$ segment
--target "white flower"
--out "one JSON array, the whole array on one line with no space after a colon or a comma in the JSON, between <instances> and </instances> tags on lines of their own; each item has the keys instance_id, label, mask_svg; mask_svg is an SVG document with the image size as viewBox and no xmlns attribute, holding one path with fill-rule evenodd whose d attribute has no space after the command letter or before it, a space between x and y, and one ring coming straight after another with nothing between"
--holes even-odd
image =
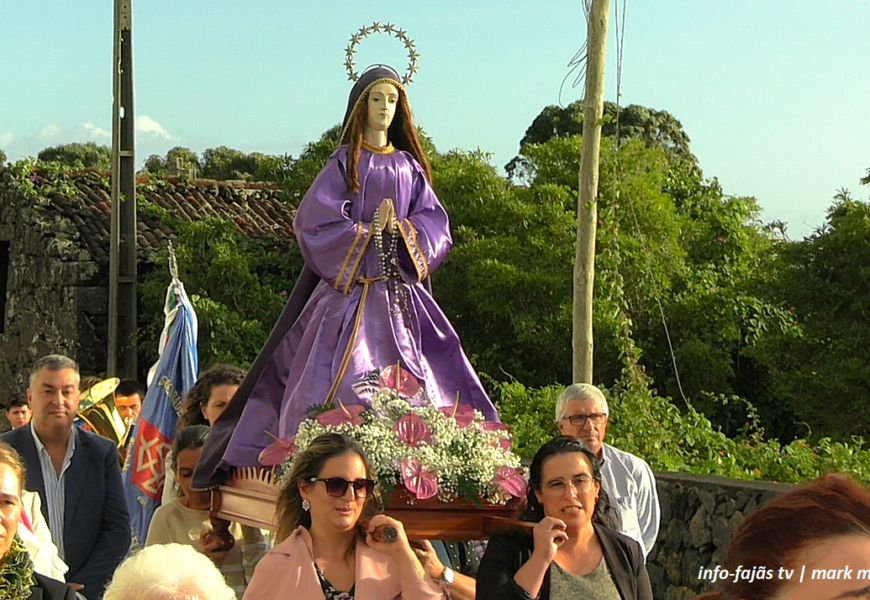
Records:
<instances>
[{"instance_id":1,"label":"white flower","mask_svg":"<svg viewBox=\"0 0 870 600\"><path fill-rule=\"evenodd\" d=\"M439 500L447 501L461 495L469 499L504 504L510 497L492 482L496 469L502 466L520 468L519 458L509 450L502 449L501 440L511 440L506 430L483 430L477 425L485 420L479 411L475 411L472 423L462 429L458 427L455 419L447 417L432 405L415 406L391 390L383 389L372 395L370 409L362 413L365 422L357 426L347 423L336 425L323 425L313 418L307 419L299 425L295 440L300 452L305 450L315 438L326 433L339 433L355 440L363 447L369 460L374 466L381 484L391 488L400 483L399 464L405 458L413 457L422 465L432 469L437 476ZM423 421L430 430L432 443L421 442L415 447L408 446L393 429L394 422L408 413L413 413ZM278 482L279 487L292 468L295 455L288 458L283 467L283 475Z\"/></svg>"}]
</instances>

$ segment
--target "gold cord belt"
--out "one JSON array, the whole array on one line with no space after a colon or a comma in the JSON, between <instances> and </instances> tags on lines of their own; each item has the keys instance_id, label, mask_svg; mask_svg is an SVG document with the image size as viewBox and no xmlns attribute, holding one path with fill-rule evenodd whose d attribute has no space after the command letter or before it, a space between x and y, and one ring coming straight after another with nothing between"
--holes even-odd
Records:
<instances>
[{"instance_id":1,"label":"gold cord belt","mask_svg":"<svg viewBox=\"0 0 870 600\"><path fill-rule=\"evenodd\" d=\"M351 357L357 336L364 306L370 284L387 279L383 276L378 276L373 278L359 277L356 282L363 285L363 287L358 305L355 311L353 326L336 375L323 403L324 406L331 405L340 383L344 376Z\"/></svg>"}]
</instances>

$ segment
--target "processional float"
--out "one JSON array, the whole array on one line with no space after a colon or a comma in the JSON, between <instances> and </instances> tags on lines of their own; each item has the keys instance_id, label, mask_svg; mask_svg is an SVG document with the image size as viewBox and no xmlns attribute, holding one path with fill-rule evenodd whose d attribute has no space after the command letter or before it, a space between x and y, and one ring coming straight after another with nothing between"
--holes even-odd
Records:
<instances>
[{"instance_id":1,"label":"processional float","mask_svg":"<svg viewBox=\"0 0 870 600\"><path fill-rule=\"evenodd\" d=\"M292 467L294 457L319 435L335 431L360 442L377 472L380 494L387 514L402 521L409 536L420 539L481 539L513 516L526 487L518 457L510 452L510 437L461 348L458 337L430 294L428 274L440 264L451 244L446 213L430 188L428 166L416 136L404 88L417 72L417 52L405 31L390 23L372 23L351 36L344 63L353 85L338 147L300 204L293 226L306 264L273 331L229 405L212 427L194 476L193 488L210 491L210 508L215 534L232 543L227 529L230 521L273 531L276 527L275 508L281 482ZM380 64L360 74L355 71L354 57L359 41L378 32L396 37L408 51L409 65L404 77ZM373 146L363 136L363 119L385 118L384 146ZM372 108L379 95L393 93L395 117L385 108ZM344 191L356 188L361 190L349 201Z\"/></svg>"}]
</instances>

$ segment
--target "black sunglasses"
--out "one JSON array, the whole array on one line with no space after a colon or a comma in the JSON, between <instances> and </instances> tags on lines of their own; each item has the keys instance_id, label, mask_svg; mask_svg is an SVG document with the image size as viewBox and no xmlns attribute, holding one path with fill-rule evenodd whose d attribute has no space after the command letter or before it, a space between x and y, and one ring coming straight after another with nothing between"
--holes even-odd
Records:
<instances>
[{"instance_id":1,"label":"black sunglasses","mask_svg":"<svg viewBox=\"0 0 870 600\"><path fill-rule=\"evenodd\" d=\"M324 482L327 494L334 497L341 497L345 495L349 486L352 486L356 497L367 497L372 494L377 481L369 479L358 479L354 481L349 481L339 477L334 477L325 479L315 478L310 478L309 482L313 484L318 481Z\"/></svg>"}]
</instances>

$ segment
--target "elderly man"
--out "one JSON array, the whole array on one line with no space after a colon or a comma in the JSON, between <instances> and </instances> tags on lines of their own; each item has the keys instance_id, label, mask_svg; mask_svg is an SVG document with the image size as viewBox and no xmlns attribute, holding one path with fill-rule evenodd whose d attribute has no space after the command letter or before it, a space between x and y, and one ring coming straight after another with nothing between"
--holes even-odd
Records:
<instances>
[{"instance_id":1,"label":"elderly man","mask_svg":"<svg viewBox=\"0 0 870 600\"><path fill-rule=\"evenodd\" d=\"M126 502L123 492L116 446L109 440L73 426L79 402L79 366L66 356L50 355L37 360L32 370L27 395L33 414L31 423L5 434L0 438L18 451L26 468L26 488L39 494L43 512L60 556L68 565L67 582L90 600L99 600L107 583L129 549L131 537Z\"/></svg>"},{"instance_id":2,"label":"elderly man","mask_svg":"<svg viewBox=\"0 0 870 600\"><path fill-rule=\"evenodd\" d=\"M564 435L579 438L595 453L601 464L602 487L606 492L615 511L617 529L640 542L646 556L651 550L658 534L660 511L654 476L648 464L643 459L604 443L609 416L608 404L603 394L597 387L587 384L573 384L565 389L559 396L556 403L555 416L558 429Z\"/></svg>"},{"instance_id":3,"label":"elderly man","mask_svg":"<svg viewBox=\"0 0 870 600\"><path fill-rule=\"evenodd\" d=\"M104 600L231 600L235 600L236 596L232 589L226 584L220 571L210 559L190 546L178 544L157 544L145 548L123 562L116 572L105 594Z\"/></svg>"}]
</instances>

